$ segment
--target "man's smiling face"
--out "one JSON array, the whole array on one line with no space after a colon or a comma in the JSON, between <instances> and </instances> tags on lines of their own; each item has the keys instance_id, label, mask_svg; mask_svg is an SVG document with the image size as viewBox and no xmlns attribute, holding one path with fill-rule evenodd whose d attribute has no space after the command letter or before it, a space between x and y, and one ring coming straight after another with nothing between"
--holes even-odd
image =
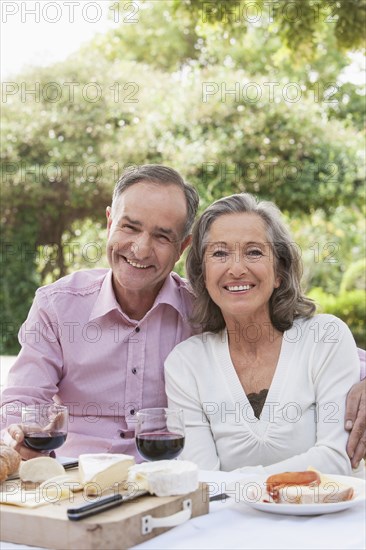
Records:
<instances>
[{"instance_id":1,"label":"man's smiling face","mask_svg":"<svg viewBox=\"0 0 366 550\"><path fill-rule=\"evenodd\" d=\"M116 296L121 306L127 300L129 293L151 295L154 299L189 241L190 238L183 240L183 232L187 214L186 198L183 191L176 185L164 185L141 181L127 188L118 198L112 208L107 207L107 227L108 231L107 254L108 260L113 272L113 283Z\"/></svg>"}]
</instances>

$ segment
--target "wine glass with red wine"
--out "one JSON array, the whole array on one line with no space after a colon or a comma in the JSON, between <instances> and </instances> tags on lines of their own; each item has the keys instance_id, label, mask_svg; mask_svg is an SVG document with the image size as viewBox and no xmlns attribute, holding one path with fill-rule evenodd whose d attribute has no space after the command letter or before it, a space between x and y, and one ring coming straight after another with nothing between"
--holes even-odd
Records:
<instances>
[{"instance_id":1,"label":"wine glass with red wine","mask_svg":"<svg viewBox=\"0 0 366 550\"><path fill-rule=\"evenodd\" d=\"M179 456L183 449L185 440L185 434L183 413L183 409L153 408L148 409L141 409L137 414L137 424L135 430L135 438L137 449L142 458L149 461L155 461L169 459L174 459Z\"/></svg>"},{"instance_id":2,"label":"wine glass with red wine","mask_svg":"<svg viewBox=\"0 0 366 550\"><path fill-rule=\"evenodd\" d=\"M24 441L27 446L36 451L51 451L56 449L63 445L67 437L68 427L68 407L54 403L52 404L41 404L22 406L22 428L24 435Z\"/></svg>"}]
</instances>

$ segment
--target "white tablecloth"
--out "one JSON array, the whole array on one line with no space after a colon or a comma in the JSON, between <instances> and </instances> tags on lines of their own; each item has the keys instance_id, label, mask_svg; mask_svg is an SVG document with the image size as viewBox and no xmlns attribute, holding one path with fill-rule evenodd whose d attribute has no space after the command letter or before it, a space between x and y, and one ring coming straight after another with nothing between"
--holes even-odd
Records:
<instances>
[{"instance_id":1,"label":"white tablecloth","mask_svg":"<svg viewBox=\"0 0 366 550\"><path fill-rule=\"evenodd\" d=\"M268 514L255 510L245 504L225 503L216 502L211 504L211 510L209 515L191 519L187 524L178 527L143 544L134 547L134 550L162 549L250 549L307 550L311 549L352 550L364 550L366 546L365 529L365 505L342 512L320 516L287 516Z\"/></svg>"},{"instance_id":2,"label":"white tablecloth","mask_svg":"<svg viewBox=\"0 0 366 550\"><path fill-rule=\"evenodd\" d=\"M187 549L218 549L303 550L315 549L320 550L326 549L333 550L364 550L366 546L366 517L365 500L351 508L340 512L318 516L294 516L269 514L253 509L244 503L236 502L231 498L225 501L218 501L210 503L210 514L194 518L184 524L173 529L142 544L135 546L133 550L141 550L156 549L160 550ZM20 550L26 548L35 550L35 547L17 545L3 542L0 546L1 550ZM207 474L200 477L207 480Z\"/></svg>"}]
</instances>

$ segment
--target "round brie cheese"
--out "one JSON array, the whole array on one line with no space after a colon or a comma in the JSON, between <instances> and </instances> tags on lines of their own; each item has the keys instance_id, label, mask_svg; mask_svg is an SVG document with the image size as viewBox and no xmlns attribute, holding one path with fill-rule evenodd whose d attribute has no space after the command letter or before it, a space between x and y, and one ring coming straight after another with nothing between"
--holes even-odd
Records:
<instances>
[{"instance_id":1,"label":"round brie cheese","mask_svg":"<svg viewBox=\"0 0 366 550\"><path fill-rule=\"evenodd\" d=\"M142 463L129 468L127 483L137 484L137 490L146 490L158 496L172 496L185 494L197 490L198 486L198 469L197 465L189 461L161 460L161 461Z\"/></svg>"}]
</instances>

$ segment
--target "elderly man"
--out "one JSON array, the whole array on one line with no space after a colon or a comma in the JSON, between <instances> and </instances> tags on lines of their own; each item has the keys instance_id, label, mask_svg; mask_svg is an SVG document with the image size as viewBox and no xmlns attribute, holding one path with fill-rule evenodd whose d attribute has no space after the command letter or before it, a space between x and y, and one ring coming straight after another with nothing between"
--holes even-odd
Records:
<instances>
[{"instance_id":1,"label":"elderly man","mask_svg":"<svg viewBox=\"0 0 366 550\"><path fill-rule=\"evenodd\" d=\"M199 200L197 192L173 169L158 165L147 165L125 171L116 185L111 206L107 208L107 257L111 269L96 269L76 272L38 290L27 319L20 331L22 349L9 375L8 383L2 395L4 425L18 423L22 404L43 403L54 400L68 406L70 411L69 434L60 452L63 456L76 456L84 452L104 452L136 454L134 442L135 412L142 408L163 406L167 404L164 386L163 364L166 357L176 344L192 335L189 318L192 297L185 281L171 271L190 241L190 230L196 214ZM27 459L38 455L23 444L23 434L19 426L13 425L1 436Z\"/></svg>"},{"instance_id":2,"label":"elderly man","mask_svg":"<svg viewBox=\"0 0 366 550\"><path fill-rule=\"evenodd\" d=\"M76 272L38 290L27 319L20 331L21 351L9 375L8 384L2 395L2 420L5 427L1 435L5 442L17 449L26 460L39 454L25 446L19 421L22 404L42 403L54 401L68 405L70 413L69 434L59 454L75 457L84 452L118 452L136 455L134 440L135 414L140 408L166 406L163 371L164 360L175 345L194 334L189 323L192 299L187 283L171 270L190 242L190 230L196 214L199 199L196 191L173 169L158 165L145 165L135 169L127 170L116 184L111 207L106 208L108 230L107 257L111 269L96 269ZM365 381L352 388L347 403L346 428L352 430L347 449L354 466L365 454Z\"/></svg>"}]
</instances>

